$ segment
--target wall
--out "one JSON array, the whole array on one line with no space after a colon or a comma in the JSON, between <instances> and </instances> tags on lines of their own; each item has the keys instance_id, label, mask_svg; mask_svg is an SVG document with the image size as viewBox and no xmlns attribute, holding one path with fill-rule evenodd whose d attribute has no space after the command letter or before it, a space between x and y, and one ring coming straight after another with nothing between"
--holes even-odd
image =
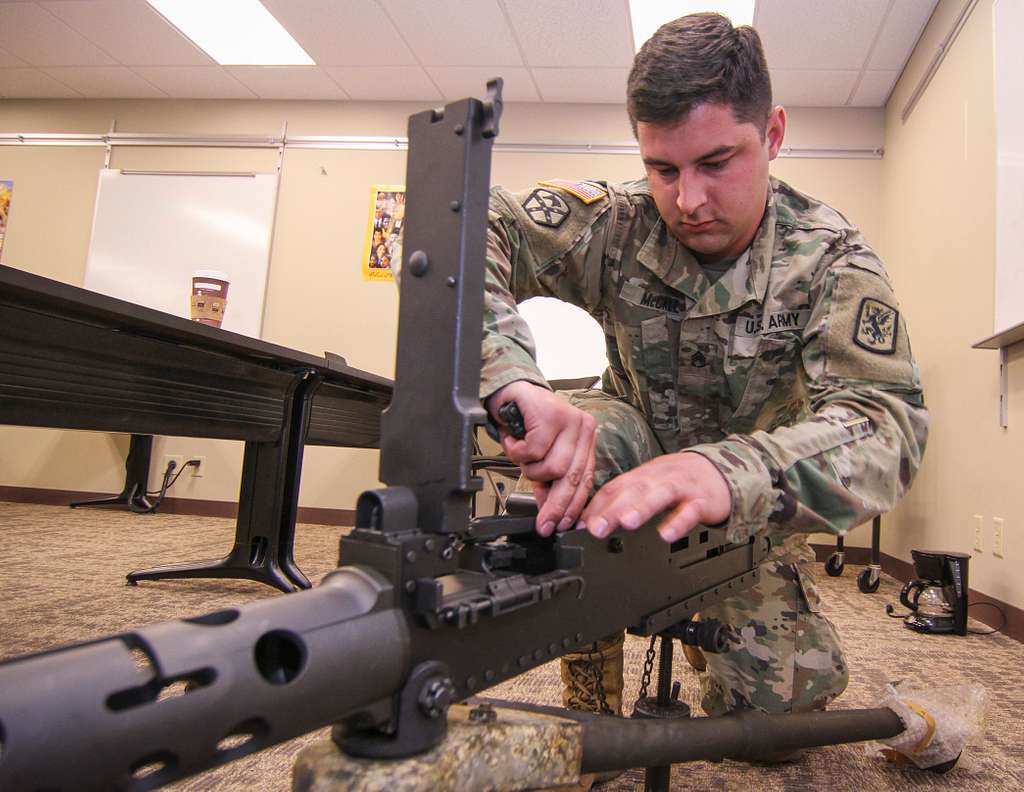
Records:
<instances>
[{"instance_id":1,"label":"wall","mask_svg":"<svg viewBox=\"0 0 1024 792\"><path fill-rule=\"evenodd\" d=\"M264 339L319 355L326 349L344 355L351 365L387 376L393 375L397 294L392 284L362 282L359 268L370 184L404 182L404 153L289 149L285 155L264 323ZM279 134L285 121L290 135L404 135L407 115L423 107L396 103L125 101L6 101L0 104L0 131L103 133L115 119L119 131L190 134ZM82 283L102 148L0 147L0 177L15 180L12 215L3 263L77 285ZM90 491L119 491L127 437L95 433L0 427L0 485ZM836 204L874 240L881 225L877 199L883 162L877 160L779 159L773 172L801 189ZM502 142L628 142L632 137L623 109L615 106L508 104L502 120ZM377 452L309 447L306 451L300 503L304 506L351 509L360 491L376 485ZM635 156L496 153L491 181L518 189L544 177L630 179L642 174ZM787 145L872 147L882 144L883 120L879 110L830 110L791 109ZM160 437L154 450L154 474L163 453L207 456L207 474L198 480L183 476L174 489L175 496L225 501L237 499L241 443ZM276 152L216 149L116 148L111 166L129 168L225 170L270 170L276 162Z\"/></svg>"},{"instance_id":2,"label":"wall","mask_svg":"<svg viewBox=\"0 0 1024 792\"><path fill-rule=\"evenodd\" d=\"M1015 483L1024 463L1024 344L1010 350L1009 429L1001 429L998 422L998 353L971 349L971 344L992 334L994 312L994 232L995 161L991 2L980 0L906 124L900 120L901 111L963 3L946 0L939 5L887 107L880 207L883 220L879 247L893 277L909 326L931 414L931 430L924 465L910 494L884 524L882 550L909 562L911 548L950 550L971 553L972 587L1018 607L1024 606L1024 580L1016 571L1024 557L1021 529L1024 516L1024 490ZM992 556L992 516L1006 518L1004 559ZM984 516L984 553L973 551L974 514Z\"/></svg>"}]
</instances>

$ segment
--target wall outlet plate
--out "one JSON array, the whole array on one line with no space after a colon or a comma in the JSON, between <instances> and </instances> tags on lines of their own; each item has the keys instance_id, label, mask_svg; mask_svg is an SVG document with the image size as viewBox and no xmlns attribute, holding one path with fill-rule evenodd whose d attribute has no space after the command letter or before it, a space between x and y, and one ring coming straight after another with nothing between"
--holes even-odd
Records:
<instances>
[{"instance_id":1,"label":"wall outlet plate","mask_svg":"<svg viewBox=\"0 0 1024 792\"><path fill-rule=\"evenodd\" d=\"M983 529L984 519L982 515L975 514L973 517L974 521L974 550L979 553L983 552Z\"/></svg>"},{"instance_id":2,"label":"wall outlet plate","mask_svg":"<svg viewBox=\"0 0 1024 792\"><path fill-rule=\"evenodd\" d=\"M180 471L184 463L184 456L177 454L164 454L161 460L161 465L157 473L161 481L164 474L167 470L169 462L173 461L175 465L171 473L171 479Z\"/></svg>"},{"instance_id":3,"label":"wall outlet plate","mask_svg":"<svg viewBox=\"0 0 1024 792\"><path fill-rule=\"evenodd\" d=\"M992 552L994 556L1002 558L1004 554L1004 519L999 517L993 517L992 521L993 529L993 545Z\"/></svg>"},{"instance_id":4,"label":"wall outlet plate","mask_svg":"<svg viewBox=\"0 0 1024 792\"><path fill-rule=\"evenodd\" d=\"M188 461L197 460L199 464L197 465L190 466L191 476L194 478L203 477L205 471L206 461L206 456L191 456Z\"/></svg>"}]
</instances>

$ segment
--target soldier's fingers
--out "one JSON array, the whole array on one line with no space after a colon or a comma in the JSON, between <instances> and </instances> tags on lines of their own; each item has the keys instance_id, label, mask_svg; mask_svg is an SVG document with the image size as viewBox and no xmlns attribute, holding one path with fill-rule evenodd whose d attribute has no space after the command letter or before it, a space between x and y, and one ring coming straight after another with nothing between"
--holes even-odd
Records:
<instances>
[{"instance_id":1,"label":"soldier's fingers","mask_svg":"<svg viewBox=\"0 0 1024 792\"><path fill-rule=\"evenodd\" d=\"M582 477L574 495L566 510L565 515L558 525L558 530L567 530L576 523L593 489L595 467L594 446L592 441L584 454L584 468Z\"/></svg>"},{"instance_id":2,"label":"soldier's fingers","mask_svg":"<svg viewBox=\"0 0 1024 792\"><path fill-rule=\"evenodd\" d=\"M566 474L552 483L548 498L538 517L538 523L544 527L543 535L548 535L547 529L566 530L572 526L592 486L593 465L590 459L592 455L592 444L585 442L574 449L574 458Z\"/></svg>"},{"instance_id":3,"label":"soldier's fingers","mask_svg":"<svg viewBox=\"0 0 1024 792\"><path fill-rule=\"evenodd\" d=\"M658 526L658 533L665 542L670 543L677 541L691 532L700 522L701 506L699 502L694 500L688 500L673 509L670 513Z\"/></svg>"},{"instance_id":4,"label":"soldier's fingers","mask_svg":"<svg viewBox=\"0 0 1024 792\"><path fill-rule=\"evenodd\" d=\"M535 499L538 507L538 511L542 509L547 500L550 489L550 483L546 482L531 482Z\"/></svg>"},{"instance_id":5,"label":"soldier's fingers","mask_svg":"<svg viewBox=\"0 0 1024 792\"><path fill-rule=\"evenodd\" d=\"M541 460L545 457L556 435L549 427L539 426L528 431L526 438L522 439L515 438L503 431L501 437L501 443L506 455L513 462L522 466Z\"/></svg>"},{"instance_id":6,"label":"soldier's fingers","mask_svg":"<svg viewBox=\"0 0 1024 792\"><path fill-rule=\"evenodd\" d=\"M582 422L581 417L590 417L580 413L569 419L553 439L543 457L531 461L523 466L523 471L531 480L550 481L561 479L569 473L577 453L581 435Z\"/></svg>"},{"instance_id":7,"label":"soldier's fingers","mask_svg":"<svg viewBox=\"0 0 1024 792\"><path fill-rule=\"evenodd\" d=\"M674 489L663 482L646 478L643 470L637 469L616 478L612 483L616 485L610 493L605 493L607 486L601 489L584 512L582 519L587 530L598 538L604 538L617 529L636 530L661 511L676 505Z\"/></svg>"},{"instance_id":8,"label":"soldier's fingers","mask_svg":"<svg viewBox=\"0 0 1024 792\"><path fill-rule=\"evenodd\" d=\"M554 522L558 531L565 531L572 527L584 505L592 487L594 466L593 455L593 435L585 433L576 447L574 457L565 476L553 483L550 496L539 518L542 524Z\"/></svg>"}]
</instances>

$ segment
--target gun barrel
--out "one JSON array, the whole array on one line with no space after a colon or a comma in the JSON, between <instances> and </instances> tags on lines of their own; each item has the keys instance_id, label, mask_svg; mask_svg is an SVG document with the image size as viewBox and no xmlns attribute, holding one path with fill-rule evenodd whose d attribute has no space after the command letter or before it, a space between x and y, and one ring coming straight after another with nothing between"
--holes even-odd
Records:
<instances>
[{"instance_id":1,"label":"gun barrel","mask_svg":"<svg viewBox=\"0 0 1024 792\"><path fill-rule=\"evenodd\" d=\"M583 723L582 773L591 773L633 767L656 767L697 760L718 760L723 758L757 760L806 748L890 737L902 732L906 728L895 712L886 708L771 715L751 710L714 718L684 718L677 720L600 718L587 719Z\"/></svg>"},{"instance_id":2,"label":"gun barrel","mask_svg":"<svg viewBox=\"0 0 1024 792\"><path fill-rule=\"evenodd\" d=\"M348 716L363 714L369 724L388 719L393 695L410 671L409 630L401 609L395 608L392 585L380 574L360 567L344 567L332 573L315 589L191 619L155 625L118 636L14 660L0 665L0 789L150 789L235 759Z\"/></svg>"}]
</instances>

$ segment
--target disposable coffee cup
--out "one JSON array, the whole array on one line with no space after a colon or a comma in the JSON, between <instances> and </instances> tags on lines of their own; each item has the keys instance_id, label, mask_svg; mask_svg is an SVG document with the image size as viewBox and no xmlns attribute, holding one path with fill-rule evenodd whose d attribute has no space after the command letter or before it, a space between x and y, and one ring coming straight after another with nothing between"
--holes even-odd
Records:
<instances>
[{"instance_id":1,"label":"disposable coffee cup","mask_svg":"<svg viewBox=\"0 0 1024 792\"><path fill-rule=\"evenodd\" d=\"M196 270L193 275L191 281L191 289L190 314L192 320L214 327L221 327L226 309L228 293L230 283L228 275L222 271L212 270Z\"/></svg>"}]
</instances>

